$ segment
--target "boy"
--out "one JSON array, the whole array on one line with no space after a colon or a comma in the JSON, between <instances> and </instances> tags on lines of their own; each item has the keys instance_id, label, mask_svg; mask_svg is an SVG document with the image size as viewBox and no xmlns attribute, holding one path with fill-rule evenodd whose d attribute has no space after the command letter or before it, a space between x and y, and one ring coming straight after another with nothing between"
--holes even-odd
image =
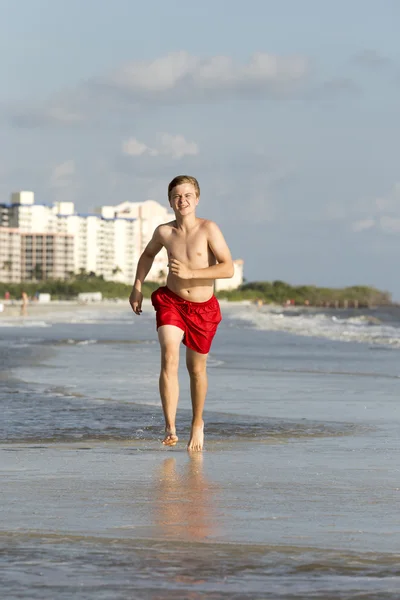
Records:
<instances>
[{"instance_id":1,"label":"boy","mask_svg":"<svg viewBox=\"0 0 400 600\"><path fill-rule=\"evenodd\" d=\"M140 316L143 297L141 287L158 252L165 246L169 260L169 271L165 287L158 288L152 295L152 303L156 311L157 329L161 352L161 369L159 387L165 421L165 437L162 443L167 446L175 446L178 440L175 424L179 393L178 371L179 359L179 349L181 341L186 345L186 363L189 374L193 416L188 451L202 451L204 442L203 410L207 391L206 361L211 344L221 318L219 304L213 293L215 279L232 277L234 272L230 251L220 230L214 222L196 217L195 211L201 195L198 181L192 176L177 176L168 185L168 198L176 220L161 225L155 229L153 236L139 259L135 281L129 301L134 312Z\"/></svg>"}]
</instances>

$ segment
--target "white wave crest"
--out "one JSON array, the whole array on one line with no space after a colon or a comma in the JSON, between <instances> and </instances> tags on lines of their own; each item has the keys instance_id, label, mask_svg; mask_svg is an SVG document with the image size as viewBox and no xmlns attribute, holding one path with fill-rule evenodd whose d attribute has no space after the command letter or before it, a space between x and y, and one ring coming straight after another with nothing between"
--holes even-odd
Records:
<instances>
[{"instance_id":1,"label":"white wave crest","mask_svg":"<svg viewBox=\"0 0 400 600\"><path fill-rule=\"evenodd\" d=\"M4 327L5 328L38 328L51 327L52 324L44 321L30 320L26 320L16 319L14 320L10 319L6 320L0 319L0 328Z\"/></svg>"},{"instance_id":2,"label":"white wave crest","mask_svg":"<svg viewBox=\"0 0 400 600\"><path fill-rule=\"evenodd\" d=\"M222 360L217 359L212 357L210 355L207 361L207 366L210 368L216 368L226 363Z\"/></svg>"},{"instance_id":3,"label":"white wave crest","mask_svg":"<svg viewBox=\"0 0 400 600\"><path fill-rule=\"evenodd\" d=\"M94 339L80 340L68 339L67 342L70 345L77 345L77 346L97 344L98 342L98 340Z\"/></svg>"},{"instance_id":4,"label":"white wave crest","mask_svg":"<svg viewBox=\"0 0 400 600\"><path fill-rule=\"evenodd\" d=\"M279 310L266 307L259 308L252 306L241 306L229 313L230 317L251 323L256 329L268 331L283 331L300 336L324 338L336 341L365 343L395 348L400 348L400 328L382 324L379 319L372 316L362 315L345 318L322 313L318 314L306 312L292 314Z\"/></svg>"}]
</instances>

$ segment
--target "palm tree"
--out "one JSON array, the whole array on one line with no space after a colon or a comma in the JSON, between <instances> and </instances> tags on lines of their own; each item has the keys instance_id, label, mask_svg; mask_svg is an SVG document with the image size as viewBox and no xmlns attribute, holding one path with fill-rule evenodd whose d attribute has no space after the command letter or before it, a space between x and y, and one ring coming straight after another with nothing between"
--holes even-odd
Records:
<instances>
[{"instance_id":1,"label":"palm tree","mask_svg":"<svg viewBox=\"0 0 400 600\"><path fill-rule=\"evenodd\" d=\"M89 274L84 267L79 269L79 274L77 275L77 279L85 281L88 279Z\"/></svg>"},{"instance_id":2,"label":"palm tree","mask_svg":"<svg viewBox=\"0 0 400 600\"><path fill-rule=\"evenodd\" d=\"M36 264L31 273L32 274L32 278L36 280L36 281L41 280L43 280L44 277L42 265L38 264Z\"/></svg>"},{"instance_id":3,"label":"palm tree","mask_svg":"<svg viewBox=\"0 0 400 600\"><path fill-rule=\"evenodd\" d=\"M160 283L164 283L166 279L166 272L162 269L161 269L158 274L158 279Z\"/></svg>"}]
</instances>

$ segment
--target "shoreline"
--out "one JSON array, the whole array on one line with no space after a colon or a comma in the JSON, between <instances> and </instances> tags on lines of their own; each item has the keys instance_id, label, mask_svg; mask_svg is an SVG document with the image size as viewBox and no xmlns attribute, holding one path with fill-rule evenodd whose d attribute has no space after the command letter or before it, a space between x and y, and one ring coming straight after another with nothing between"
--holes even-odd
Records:
<instances>
[{"instance_id":1,"label":"shoreline","mask_svg":"<svg viewBox=\"0 0 400 600\"><path fill-rule=\"evenodd\" d=\"M21 314L22 305L22 301L10 301L2 302L4 308L0 315L0 321L9 317L13 317L28 318L32 316L49 315L71 309L87 310L100 309L110 310L109 309L129 308L129 303L121 300L113 301L107 301L86 303L75 300L65 300L63 301L52 301L44 303L34 302L28 303L25 316Z\"/></svg>"},{"instance_id":2,"label":"shoreline","mask_svg":"<svg viewBox=\"0 0 400 600\"><path fill-rule=\"evenodd\" d=\"M64 311L73 310L85 311L90 310L117 310L124 309L129 312L131 310L128 299L105 299L98 302L84 302L76 300L52 300L45 303L33 302L29 302L27 306L25 315L21 314L22 306L22 302L18 300L4 301L0 301L4 309L0 312L0 321L10 318L28 318L38 316L45 316L54 314L58 314ZM261 309L264 311L272 311L281 310L289 312L301 312L306 313L325 310L341 312L346 311L362 312L364 310L374 311L383 308L393 308L400 307L400 304L394 303L390 305L367 307L350 307L348 308L331 306L327 307L319 306L287 305L276 303L270 303L258 304L253 301L245 299L241 300L229 300L224 298L219 300L220 305L225 307L234 306L250 306ZM143 307L151 307L151 302L150 298L144 298L143 303Z\"/></svg>"},{"instance_id":3,"label":"shoreline","mask_svg":"<svg viewBox=\"0 0 400 600\"><path fill-rule=\"evenodd\" d=\"M9 317L15 317L28 318L32 316L40 316L56 314L66 310L97 310L126 309L128 312L132 310L127 299L120 299L110 300L106 299L98 302L84 302L76 300L53 300L45 303L35 302L29 302L27 306L25 315L21 315L22 302L18 300L8 301L1 301L0 304L3 304L3 310L0 314L0 321ZM236 302L223 299L219 301L221 305L252 305L251 301L245 300ZM143 307L151 307L151 302L150 298L143 298ZM279 305L264 305L272 307L279 307Z\"/></svg>"}]
</instances>

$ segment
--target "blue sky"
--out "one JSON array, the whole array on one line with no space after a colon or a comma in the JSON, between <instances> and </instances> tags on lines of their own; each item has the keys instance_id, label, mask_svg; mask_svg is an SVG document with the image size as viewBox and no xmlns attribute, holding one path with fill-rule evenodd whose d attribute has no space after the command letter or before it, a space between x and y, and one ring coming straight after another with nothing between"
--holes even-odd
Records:
<instances>
[{"instance_id":1,"label":"blue sky","mask_svg":"<svg viewBox=\"0 0 400 600\"><path fill-rule=\"evenodd\" d=\"M0 89L0 198L7 201L12 190L29 189L35 191L37 201L73 200L80 212L104 204L149 199L165 202L168 182L177 174L188 173L198 177L202 192L199 215L218 221L236 258L244 258L246 279L261 279L334 286L366 284L389 290L400 301L398 262L400 247L400 42L398 31L400 4L397 0L245 0L184 1L84 0L0 0L0 70L4 79Z\"/></svg>"}]
</instances>

